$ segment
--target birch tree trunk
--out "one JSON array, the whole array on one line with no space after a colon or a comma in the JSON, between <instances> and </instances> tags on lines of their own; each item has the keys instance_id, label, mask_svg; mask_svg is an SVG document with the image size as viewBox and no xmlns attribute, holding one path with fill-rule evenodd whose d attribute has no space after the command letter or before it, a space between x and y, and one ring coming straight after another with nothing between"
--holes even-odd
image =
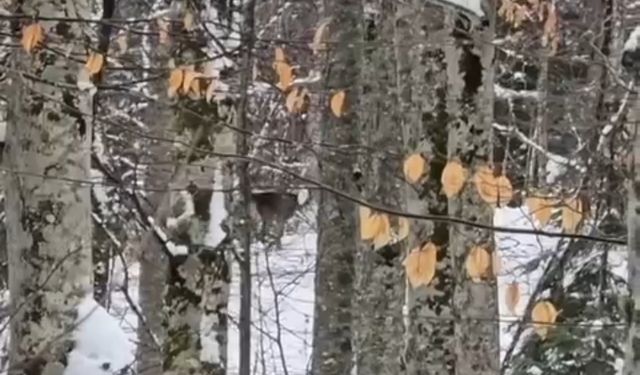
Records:
<instances>
[{"instance_id":1,"label":"birch tree trunk","mask_svg":"<svg viewBox=\"0 0 640 375\"><path fill-rule=\"evenodd\" d=\"M323 190L320 194L317 221L318 229L315 290L314 341L312 364L312 373L318 375L349 374L352 366L352 308L355 241L356 226L355 217L356 208L354 204ZM329 0L324 3L325 16L333 18L330 25L332 46L327 52L328 64L326 70L330 72L326 77L321 104L322 118L320 125L320 137L322 143L339 145L357 143L357 116L355 110L350 110L342 119L330 114L328 96L339 90L345 90L351 108L357 108L357 79L359 60L360 25L362 8L360 0ZM349 154L324 148L319 152L319 180L342 191L353 193L355 189L349 177L350 170L355 164L355 158Z\"/></svg>"},{"instance_id":2,"label":"birch tree trunk","mask_svg":"<svg viewBox=\"0 0 640 375\"><path fill-rule=\"evenodd\" d=\"M10 365L20 373L35 374L62 374L67 362L66 354L75 346L71 336L77 316L76 306L84 296L91 293L91 220L90 187L77 182L89 180L90 167L91 121L84 116L91 111L91 94L75 88L75 78L82 66L71 62L53 50L68 50L70 46L75 46L70 53L84 57L85 51L79 41L84 39L88 32L84 22L41 21L45 35L57 36L47 39L47 49L40 49L33 57L16 50L13 61L12 92L10 99L5 159L11 172L7 180L7 229L10 270L9 281L12 305ZM76 0L16 1L17 12L60 19L68 17L83 19L91 18L92 4L88 1ZM74 77L70 86L69 77Z\"/></svg>"},{"instance_id":3,"label":"birch tree trunk","mask_svg":"<svg viewBox=\"0 0 640 375\"><path fill-rule=\"evenodd\" d=\"M163 245L152 229L143 234L140 249L140 258L139 302L142 316L137 325L139 343L136 349L136 371L141 375L156 375L162 372L162 344L166 336L166 332L162 325L163 321L163 299L168 267L168 258ZM175 149L169 141L176 135L170 129L175 116L167 105L166 84L163 79L150 86L151 91L158 94L159 101L149 103L147 109L143 115L143 121L149 126L149 133L155 138L150 140L142 157L142 161L148 161L149 165L145 180L146 184L154 189L148 196L149 208L147 213L141 213L153 219L153 223L164 224L168 215L167 209L169 192L160 191L170 183L173 171L173 165L168 163L153 163L159 158L171 161L175 160ZM169 46L160 43L158 34L153 34L142 40L143 53L149 54L154 64L161 65L169 59ZM163 10L161 2L155 2L152 11ZM178 15L168 14L165 19L171 17L178 19ZM147 52L146 48L153 48Z\"/></svg>"},{"instance_id":4,"label":"birch tree trunk","mask_svg":"<svg viewBox=\"0 0 640 375\"><path fill-rule=\"evenodd\" d=\"M145 311L147 327L139 327L146 346L138 352L140 358L139 371L155 375L160 372L170 375L197 374L220 375L226 373L226 333L227 325L226 310L229 294L229 272L227 258L230 242L223 238L215 248L206 244L211 215L210 206L214 182L214 170L220 166L205 158L208 149L215 151L214 144L219 144L217 133L230 119L220 115L219 110L224 105L216 101L208 103L202 97L179 97L169 107L164 100L151 106L149 122L157 125L151 130L161 138L152 144L149 177L155 188L169 187L168 191L155 194L152 198L154 231L147 232L143 243L143 256L140 287L141 305ZM191 32L183 28L182 34L171 42L171 49L180 52L175 58L177 65L187 65L197 61L205 61L208 53L219 55L223 51L210 51L205 39L194 37L199 32L204 33L201 22L213 13L211 5L205 2L191 2L188 8L174 6L169 17L181 20L187 11L194 15L195 23ZM169 54L161 48L155 51L159 61L163 61ZM202 62L194 65L195 71L208 71ZM168 157L171 163L161 165L152 161ZM166 242L159 239L158 232L166 234ZM151 348L151 359L143 359L146 353ZM165 93L166 87L156 87L157 92ZM171 144L167 140L178 140L178 145Z\"/></svg>"},{"instance_id":5,"label":"birch tree trunk","mask_svg":"<svg viewBox=\"0 0 640 375\"><path fill-rule=\"evenodd\" d=\"M493 49L491 42L493 35L493 21L487 29L471 30L469 39L461 39L453 32L455 16L436 7L415 3L397 7L395 29L399 105L406 154L420 152L429 159L430 169L426 180L421 186L405 188L406 209L410 212L452 216L492 225L492 208L481 200L471 184L459 196L448 199L442 194L441 173L447 161L456 158L472 169L491 162L491 127L493 115ZM468 251L473 245L492 245L492 233L451 224L413 221L408 250L430 241L439 248L436 277L427 288L407 289L405 301L405 360L408 374L496 374L499 366L497 291L494 279L475 284L466 275L464 265Z\"/></svg>"},{"instance_id":6,"label":"birch tree trunk","mask_svg":"<svg viewBox=\"0 0 640 375\"><path fill-rule=\"evenodd\" d=\"M229 268L227 260L227 253L230 242L223 239L214 247L209 247L206 241L209 234L211 217L222 213L210 211L213 191L211 182L208 176L213 168L207 168L204 178L196 178L202 174L200 167L190 167L187 179L193 187L187 191L173 192L172 209L174 215L168 219L173 221L171 227L182 229L169 238L175 246L184 248L184 250L176 251L169 263L169 272L164 295L164 325L167 330L167 336L163 346L163 363L164 375L186 375L195 373L205 375L224 375L226 371L226 338L227 322L226 311L229 295ZM215 185L222 186L217 180ZM216 174L220 179L223 174Z\"/></svg>"},{"instance_id":7,"label":"birch tree trunk","mask_svg":"<svg viewBox=\"0 0 640 375\"><path fill-rule=\"evenodd\" d=\"M445 50L453 41L445 24L445 12L437 6L424 6L415 1L404 6L399 6L396 12L395 35L395 53L397 61L397 83L404 154L419 152L429 158L430 168L425 183L419 187L406 186L404 190L405 207L408 212L446 215L448 211L448 200L441 193L440 175L446 161L448 139L447 124L449 117L447 105L448 96L447 65ZM403 350L408 374L455 374L457 369L455 324L452 304L455 286L455 268L447 245L450 241L448 225L441 223L411 220L411 232L405 252L429 242L439 247L437 258L439 266L431 287L414 289L407 284L404 299L404 319L405 341Z\"/></svg>"},{"instance_id":8,"label":"birch tree trunk","mask_svg":"<svg viewBox=\"0 0 640 375\"><path fill-rule=\"evenodd\" d=\"M359 88L358 125L364 152L359 156L358 165L361 176L362 196L368 201L391 207L401 207L403 198L398 193L404 185L401 175L402 165L401 128L396 124L401 112L392 89L396 86L396 69L393 44L394 10L399 3L389 0L376 0L365 2L363 42ZM360 241L355 262L356 283L354 289L354 317L355 321L354 346L357 374L398 374L405 372L403 308L405 292L404 275L402 264L404 243L389 245L375 250L370 242Z\"/></svg>"},{"instance_id":9,"label":"birch tree trunk","mask_svg":"<svg viewBox=\"0 0 640 375\"><path fill-rule=\"evenodd\" d=\"M446 47L449 98L447 104L449 114L448 135L448 159L458 158L474 172L480 167L487 164L505 175L507 170L500 170L494 157L492 147L493 99L494 76L493 72L494 50L493 42L495 21L494 14L488 14L489 26L471 32L471 40L460 37ZM499 370L499 358L497 284L495 276L487 278L478 283L472 281L466 273L464 265L470 249L475 246L486 246L495 252L493 232L460 225L449 225L449 249L454 268L455 286L453 300L454 314L460 319L456 323L455 335L456 341L456 375L485 375L496 374ZM469 187L448 202L448 215L489 225L493 224L493 207L481 199L475 188ZM494 13L493 6L485 10ZM453 21L449 26L454 28Z\"/></svg>"}]
</instances>

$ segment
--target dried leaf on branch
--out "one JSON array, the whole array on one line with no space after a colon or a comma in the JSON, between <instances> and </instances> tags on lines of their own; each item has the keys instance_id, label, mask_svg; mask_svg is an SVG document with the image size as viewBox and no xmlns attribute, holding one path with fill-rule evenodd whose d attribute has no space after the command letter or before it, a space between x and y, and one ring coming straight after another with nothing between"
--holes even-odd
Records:
<instances>
[{"instance_id":1,"label":"dried leaf on branch","mask_svg":"<svg viewBox=\"0 0 640 375\"><path fill-rule=\"evenodd\" d=\"M405 267L405 272L410 283L413 288L417 288L423 285L427 285L431 282L435 275L437 260L437 248L433 243L429 242L422 247L413 249L409 255L405 259L403 263Z\"/></svg>"}]
</instances>

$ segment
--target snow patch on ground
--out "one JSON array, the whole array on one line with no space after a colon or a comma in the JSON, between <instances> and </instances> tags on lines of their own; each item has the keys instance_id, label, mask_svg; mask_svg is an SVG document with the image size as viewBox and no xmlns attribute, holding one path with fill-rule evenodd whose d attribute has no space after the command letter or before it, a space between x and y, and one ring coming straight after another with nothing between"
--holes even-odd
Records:
<instances>
[{"instance_id":1,"label":"snow patch on ground","mask_svg":"<svg viewBox=\"0 0 640 375\"><path fill-rule=\"evenodd\" d=\"M252 367L257 374L266 375L283 375L283 360L290 375L307 375L310 364L313 323L316 244L317 236L311 225L300 225L296 234L283 236L279 249L267 249L261 244L255 244L252 250L253 299L252 322ZM229 309L230 319L228 349L228 372L232 374L238 371L239 360L238 356L239 334L237 325L239 314L239 268L234 261Z\"/></svg>"},{"instance_id":2,"label":"snow patch on ground","mask_svg":"<svg viewBox=\"0 0 640 375\"><path fill-rule=\"evenodd\" d=\"M78 307L78 325L74 334L76 345L73 351L69 355L69 362L64 375L111 374L117 373L133 365L134 359L134 346L128 336L120 326L120 322L94 301L93 296L88 294Z\"/></svg>"}]
</instances>

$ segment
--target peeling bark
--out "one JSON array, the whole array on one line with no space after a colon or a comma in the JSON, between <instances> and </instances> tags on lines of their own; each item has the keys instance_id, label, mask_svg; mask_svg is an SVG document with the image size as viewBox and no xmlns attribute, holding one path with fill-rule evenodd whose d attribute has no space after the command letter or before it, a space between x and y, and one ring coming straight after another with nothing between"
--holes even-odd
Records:
<instances>
[{"instance_id":1,"label":"peeling bark","mask_svg":"<svg viewBox=\"0 0 640 375\"><path fill-rule=\"evenodd\" d=\"M67 363L66 355L74 346L72 334L77 313L76 306L86 294L90 294L92 287L90 187L73 181L86 181L90 178L91 121L85 117L91 110L91 94L75 89L75 78L80 65L71 63L61 55L50 52L54 50L67 50L69 45L76 45L72 53L84 55L84 50L79 43L89 31L84 23L42 22L46 34L59 36L48 41L47 49L40 49L32 58L20 51L14 51L13 69L36 77L19 74L12 74L12 93L8 110L8 128L4 159L11 172L7 179L7 238L10 264L9 279L12 312L11 329L10 366L30 374L61 374ZM17 1L23 13L55 18L90 18L93 5L88 1L55 0L39 1Z\"/></svg>"}]
</instances>

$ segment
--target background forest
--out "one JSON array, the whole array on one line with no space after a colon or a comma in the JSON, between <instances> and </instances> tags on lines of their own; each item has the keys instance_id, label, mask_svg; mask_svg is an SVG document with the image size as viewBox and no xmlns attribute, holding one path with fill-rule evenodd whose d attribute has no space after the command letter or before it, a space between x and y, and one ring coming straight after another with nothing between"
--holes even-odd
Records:
<instances>
[{"instance_id":1,"label":"background forest","mask_svg":"<svg viewBox=\"0 0 640 375\"><path fill-rule=\"evenodd\" d=\"M634 167L640 160L640 100L636 86L640 73L640 1L625 0L0 0L0 138L2 142L0 236L0 373L32 375L445 375L640 374L640 175Z\"/></svg>"}]
</instances>

